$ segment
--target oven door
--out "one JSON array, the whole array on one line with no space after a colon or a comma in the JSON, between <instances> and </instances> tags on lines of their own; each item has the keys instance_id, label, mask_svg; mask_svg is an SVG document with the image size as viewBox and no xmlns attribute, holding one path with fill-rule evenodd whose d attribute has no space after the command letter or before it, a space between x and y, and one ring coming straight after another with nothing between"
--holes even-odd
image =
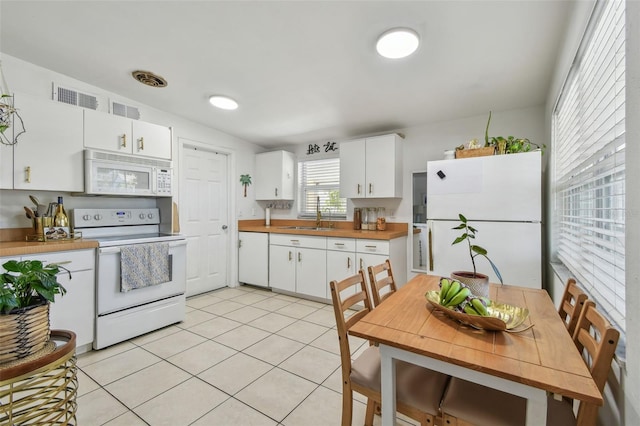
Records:
<instances>
[{"instance_id":1,"label":"oven door","mask_svg":"<svg viewBox=\"0 0 640 426\"><path fill-rule=\"evenodd\" d=\"M120 246L104 247L98 249L97 270L97 285L96 292L97 312L99 316L142 305L178 295L184 294L186 286L186 240L169 241L169 253L171 265L171 276L170 281L125 292L121 292Z\"/></svg>"}]
</instances>

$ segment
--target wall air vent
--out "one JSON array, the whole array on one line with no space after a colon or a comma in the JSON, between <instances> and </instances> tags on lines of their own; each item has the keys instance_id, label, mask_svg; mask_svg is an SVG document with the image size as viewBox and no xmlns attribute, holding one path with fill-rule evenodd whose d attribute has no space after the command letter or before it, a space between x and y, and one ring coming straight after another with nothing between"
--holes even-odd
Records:
<instances>
[{"instance_id":1,"label":"wall air vent","mask_svg":"<svg viewBox=\"0 0 640 426\"><path fill-rule=\"evenodd\" d=\"M53 87L52 100L89 109L97 110L99 102L97 96L66 87L61 86L53 83Z\"/></svg>"},{"instance_id":2,"label":"wall air vent","mask_svg":"<svg viewBox=\"0 0 640 426\"><path fill-rule=\"evenodd\" d=\"M121 103L115 102L111 102L111 110L112 114L138 120L140 119L140 113L138 107L129 106Z\"/></svg>"}]
</instances>

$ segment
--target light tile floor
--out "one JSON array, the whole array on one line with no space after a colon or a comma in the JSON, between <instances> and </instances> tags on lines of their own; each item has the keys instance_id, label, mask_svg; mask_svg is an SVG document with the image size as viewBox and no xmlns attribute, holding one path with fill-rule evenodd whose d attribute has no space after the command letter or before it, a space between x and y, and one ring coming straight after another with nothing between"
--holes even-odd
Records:
<instances>
[{"instance_id":1,"label":"light tile floor","mask_svg":"<svg viewBox=\"0 0 640 426\"><path fill-rule=\"evenodd\" d=\"M226 288L187 299L186 321L99 351L79 355L78 424L82 426L104 425L280 426L339 426L341 417L341 378L339 349L332 306L246 286L237 288ZM355 393L353 426L364 424L365 398ZM352 354L362 349L366 341L351 337ZM398 419L398 425L406 426L414 423L406 418ZM375 424L380 425L380 418L376 416Z\"/></svg>"}]
</instances>

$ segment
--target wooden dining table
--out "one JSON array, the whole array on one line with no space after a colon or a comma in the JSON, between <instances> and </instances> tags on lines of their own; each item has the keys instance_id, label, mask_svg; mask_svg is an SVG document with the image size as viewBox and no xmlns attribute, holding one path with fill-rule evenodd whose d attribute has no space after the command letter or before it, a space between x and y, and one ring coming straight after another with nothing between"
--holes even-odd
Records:
<instances>
[{"instance_id":1,"label":"wooden dining table","mask_svg":"<svg viewBox=\"0 0 640 426\"><path fill-rule=\"evenodd\" d=\"M379 343L381 360L382 426L395 425L396 408L395 391L395 361L401 360L523 397L527 400L526 425L546 424L547 393L553 394L555 398L568 397L600 406L604 403L601 394L548 294L545 290L506 285L490 284L490 300L529 309L529 315L520 328L531 327L521 332L495 331L482 330L465 325L434 308L424 297L428 290L439 290L439 276L420 274L413 278L351 328L349 334Z\"/></svg>"}]
</instances>

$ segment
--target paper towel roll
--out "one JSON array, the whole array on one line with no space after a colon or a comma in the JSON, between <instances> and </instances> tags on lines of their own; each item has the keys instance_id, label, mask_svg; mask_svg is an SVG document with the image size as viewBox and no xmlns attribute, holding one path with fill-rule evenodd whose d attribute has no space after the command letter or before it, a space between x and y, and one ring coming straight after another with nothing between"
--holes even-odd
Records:
<instances>
[{"instance_id":1,"label":"paper towel roll","mask_svg":"<svg viewBox=\"0 0 640 426\"><path fill-rule=\"evenodd\" d=\"M266 208L265 215L265 226L270 226L271 218L271 208Z\"/></svg>"}]
</instances>

